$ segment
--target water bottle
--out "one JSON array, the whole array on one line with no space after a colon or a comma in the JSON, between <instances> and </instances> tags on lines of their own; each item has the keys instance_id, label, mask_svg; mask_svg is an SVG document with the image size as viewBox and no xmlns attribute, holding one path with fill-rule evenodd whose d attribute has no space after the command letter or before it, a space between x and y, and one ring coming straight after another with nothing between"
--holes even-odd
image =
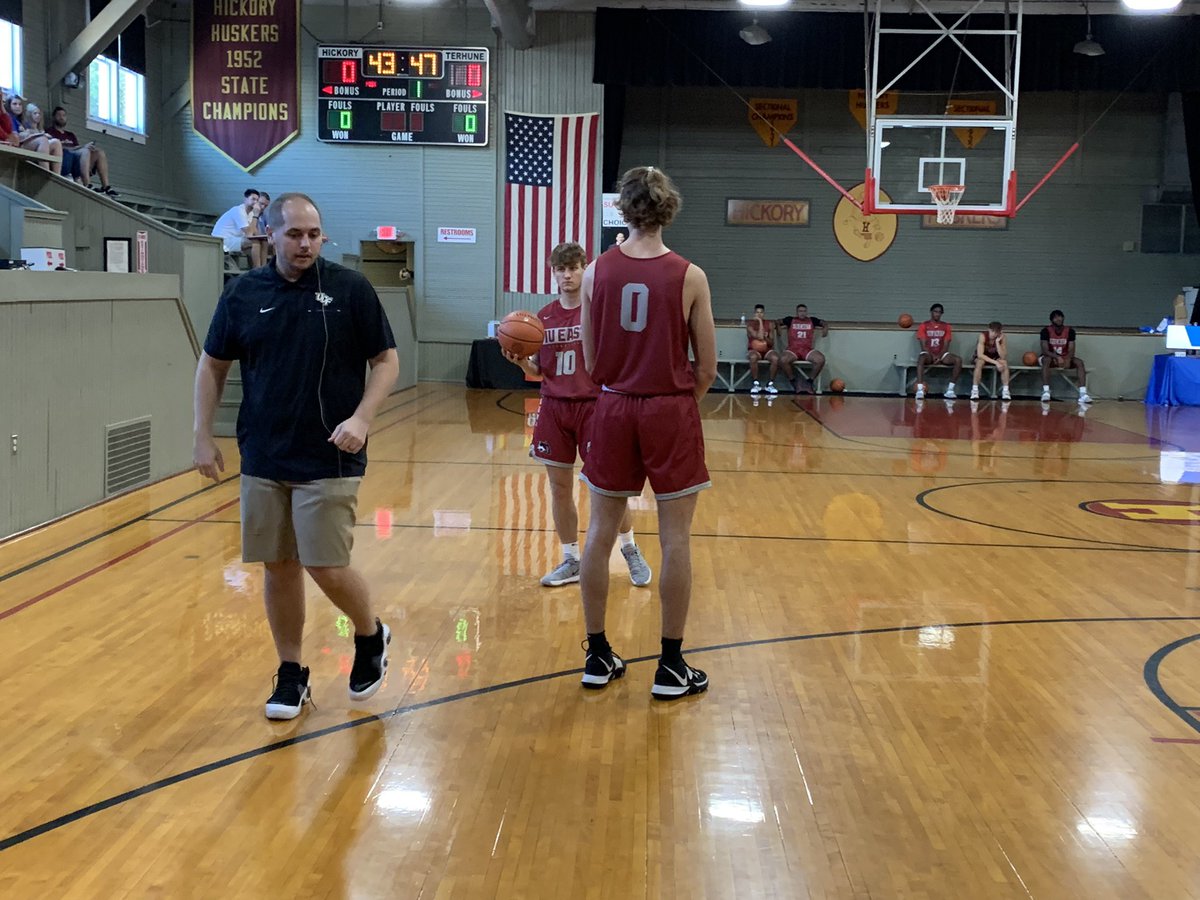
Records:
<instances>
[{"instance_id":1,"label":"water bottle","mask_svg":"<svg viewBox=\"0 0 1200 900\"><path fill-rule=\"evenodd\" d=\"M744 314L741 317L740 322L741 326L745 327L746 323L746 318Z\"/></svg>"}]
</instances>

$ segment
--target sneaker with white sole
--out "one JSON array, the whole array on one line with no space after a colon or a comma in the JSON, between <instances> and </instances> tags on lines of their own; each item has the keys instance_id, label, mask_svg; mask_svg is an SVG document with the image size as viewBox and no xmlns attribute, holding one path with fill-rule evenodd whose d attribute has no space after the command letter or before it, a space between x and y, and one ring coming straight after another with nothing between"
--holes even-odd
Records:
<instances>
[{"instance_id":1,"label":"sneaker with white sole","mask_svg":"<svg viewBox=\"0 0 1200 900\"><path fill-rule=\"evenodd\" d=\"M634 586L645 586L650 583L652 576L652 571L636 544L621 547L621 552L627 564L631 581Z\"/></svg>"},{"instance_id":2,"label":"sneaker with white sole","mask_svg":"<svg viewBox=\"0 0 1200 900\"><path fill-rule=\"evenodd\" d=\"M1090 403L1094 402L1086 390L1080 390L1077 402L1082 405L1090 404Z\"/></svg>"},{"instance_id":3,"label":"sneaker with white sole","mask_svg":"<svg viewBox=\"0 0 1200 900\"><path fill-rule=\"evenodd\" d=\"M762 389L760 384L758 381L754 381L752 387L750 391L751 395L756 395L760 393Z\"/></svg>"},{"instance_id":4,"label":"sneaker with white sole","mask_svg":"<svg viewBox=\"0 0 1200 900\"><path fill-rule=\"evenodd\" d=\"M980 391L978 386L973 386L969 395L969 399L973 401L978 401L980 398Z\"/></svg>"},{"instance_id":5,"label":"sneaker with white sole","mask_svg":"<svg viewBox=\"0 0 1200 900\"><path fill-rule=\"evenodd\" d=\"M388 645L390 641L390 629L376 618L376 633L368 636L355 636L355 657L349 679L349 696L352 701L361 701L369 699L377 693L385 678L388 661Z\"/></svg>"},{"instance_id":6,"label":"sneaker with white sole","mask_svg":"<svg viewBox=\"0 0 1200 900\"><path fill-rule=\"evenodd\" d=\"M1006 402L1011 401L1012 397L1010 391L1008 387L1004 387L1002 390L1001 399Z\"/></svg>"},{"instance_id":7,"label":"sneaker with white sole","mask_svg":"<svg viewBox=\"0 0 1200 900\"><path fill-rule=\"evenodd\" d=\"M1047 403L1051 402L1051 394L1048 387L1043 389L1042 393L1040 398L1042 403Z\"/></svg>"},{"instance_id":8,"label":"sneaker with white sole","mask_svg":"<svg viewBox=\"0 0 1200 900\"><path fill-rule=\"evenodd\" d=\"M956 393L951 389L947 389L944 393L943 398L949 400L953 400L957 399Z\"/></svg>"},{"instance_id":9,"label":"sneaker with white sole","mask_svg":"<svg viewBox=\"0 0 1200 900\"><path fill-rule=\"evenodd\" d=\"M915 400L923 400L926 394L924 385L917 385L915 395Z\"/></svg>"},{"instance_id":10,"label":"sneaker with white sole","mask_svg":"<svg viewBox=\"0 0 1200 900\"><path fill-rule=\"evenodd\" d=\"M543 586L555 587L580 582L580 571L581 563L579 559L573 558L565 558L557 568L542 577L541 582Z\"/></svg>"},{"instance_id":11,"label":"sneaker with white sole","mask_svg":"<svg viewBox=\"0 0 1200 900\"><path fill-rule=\"evenodd\" d=\"M610 681L616 680L624 676L626 669L625 663L611 648L608 656L591 652L587 647L587 641L583 641L583 646L586 651L584 673L580 681L583 687L589 689L600 689L608 685Z\"/></svg>"},{"instance_id":12,"label":"sneaker with white sole","mask_svg":"<svg viewBox=\"0 0 1200 900\"><path fill-rule=\"evenodd\" d=\"M671 700L705 692L709 686L708 674L683 663L681 670L678 664L668 665L660 660L657 668L651 693L654 698L662 700Z\"/></svg>"},{"instance_id":13,"label":"sneaker with white sole","mask_svg":"<svg viewBox=\"0 0 1200 900\"><path fill-rule=\"evenodd\" d=\"M767 393L770 395L777 395L779 392L774 383L769 383L766 388Z\"/></svg>"},{"instance_id":14,"label":"sneaker with white sole","mask_svg":"<svg viewBox=\"0 0 1200 900\"><path fill-rule=\"evenodd\" d=\"M290 720L297 717L306 703L311 702L311 691L309 685L309 669L294 663L281 663L275 677L274 689L265 706L265 716L271 720Z\"/></svg>"}]
</instances>

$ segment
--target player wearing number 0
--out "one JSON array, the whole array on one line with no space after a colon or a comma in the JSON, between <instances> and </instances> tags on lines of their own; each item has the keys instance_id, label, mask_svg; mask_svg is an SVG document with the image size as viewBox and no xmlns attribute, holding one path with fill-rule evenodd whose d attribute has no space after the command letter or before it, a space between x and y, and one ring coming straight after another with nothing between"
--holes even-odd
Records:
<instances>
[{"instance_id":1,"label":"player wearing number 0","mask_svg":"<svg viewBox=\"0 0 1200 900\"><path fill-rule=\"evenodd\" d=\"M647 478L656 496L662 560L660 579L662 649L651 692L657 699L673 699L708 690L708 675L686 664L681 651L691 592L690 531L699 491L710 486L698 404L716 377L715 334L708 283L704 272L664 246L661 232L676 216L681 198L667 174L653 167L636 167L622 176L617 206L630 228L629 238L594 261L583 276L582 337L587 367L602 390L596 406L583 478L592 491L592 509L583 561L581 587L587 636L583 686L598 689L624 674L625 662L612 650L605 633L609 556L627 497L640 495ZM696 360L689 362L689 341Z\"/></svg>"},{"instance_id":2,"label":"player wearing number 0","mask_svg":"<svg viewBox=\"0 0 1200 900\"><path fill-rule=\"evenodd\" d=\"M585 370L580 335L580 289L586 261L585 251L578 243L563 243L553 248L549 262L560 296L537 313L546 331L539 354L526 360L503 350L505 357L523 369L528 375L541 378L541 400L529 455L545 463L551 491L552 516L562 545L563 562L540 580L543 585L555 587L580 581L579 515L573 497L574 481L573 473L577 450L586 463L589 426L600 390ZM648 585L653 575L634 540L631 513L625 508L620 523L619 536L632 583L636 586Z\"/></svg>"}]
</instances>

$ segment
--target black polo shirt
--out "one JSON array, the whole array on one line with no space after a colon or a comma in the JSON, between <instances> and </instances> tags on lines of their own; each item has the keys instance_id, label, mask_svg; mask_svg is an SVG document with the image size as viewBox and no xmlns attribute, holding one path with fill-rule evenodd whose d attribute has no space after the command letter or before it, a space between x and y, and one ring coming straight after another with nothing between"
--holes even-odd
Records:
<instances>
[{"instance_id":1,"label":"black polo shirt","mask_svg":"<svg viewBox=\"0 0 1200 900\"><path fill-rule=\"evenodd\" d=\"M280 481L309 481L324 478L362 476L367 465L366 447L354 454L339 451L328 439L334 427L351 416L363 397L368 361L396 344L378 296L364 275L321 258L293 284L284 279L273 264L251 270L230 283L220 299L205 342L204 352L215 359L240 361L243 394L236 428L243 474Z\"/></svg>"}]
</instances>

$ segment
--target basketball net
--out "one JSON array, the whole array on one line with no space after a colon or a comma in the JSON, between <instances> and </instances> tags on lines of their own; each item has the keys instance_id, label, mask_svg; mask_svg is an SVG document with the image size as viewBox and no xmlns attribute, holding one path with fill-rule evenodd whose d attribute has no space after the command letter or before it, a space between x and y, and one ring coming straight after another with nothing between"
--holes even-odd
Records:
<instances>
[{"instance_id":1,"label":"basketball net","mask_svg":"<svg viewBox=\"0 0 1200 900\"><path fill-rule=\"evenodd\" d=\"M954 221L957 207L965 189L965 185L933 185L929 188L937 208L937 220L939 224L949 225Z\"/></svg>"}]
</instances>

